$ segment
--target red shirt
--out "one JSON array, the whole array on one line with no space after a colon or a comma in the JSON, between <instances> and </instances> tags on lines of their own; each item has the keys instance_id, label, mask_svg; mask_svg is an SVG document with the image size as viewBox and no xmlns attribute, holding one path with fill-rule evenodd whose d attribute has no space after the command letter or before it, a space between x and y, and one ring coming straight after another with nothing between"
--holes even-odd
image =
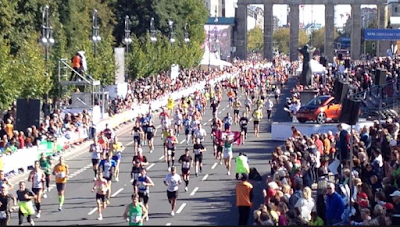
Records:
<instances>
[{"instance_id":1,"label":"red shirt","mask_svg":"<svg viewBox=\"0 0 400 227\"><path fill-rule=\"evenodd\" d=\"M319 140L315 140L315 144L319 152L323 155L324 155L324 151L323 142L322 141L318 139Z\"/></svg>"},{"instance_id":2,"label":"red shirt","mask_svg":"<svg viewBox=\"0 0 400 227\"><path fill-rule=\"evenodd\" d=\"M19 144L19 149L25 148L24 147L25 141L23 137L22 136L18 136L18 141L20 145Z\"/></svg>"}]
</instances>

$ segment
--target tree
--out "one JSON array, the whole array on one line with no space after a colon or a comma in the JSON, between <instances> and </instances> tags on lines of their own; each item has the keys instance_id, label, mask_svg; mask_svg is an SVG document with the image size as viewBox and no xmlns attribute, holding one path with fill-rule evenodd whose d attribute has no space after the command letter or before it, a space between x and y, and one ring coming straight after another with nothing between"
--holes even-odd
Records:
<instances>
[{"instance_id":1,"label":"tree","mask_svg":"<svg viewBox=\"0 0 400 227\"><path fill-rule=\"evenodd\" d=\"M311 36L311 45L313 46L322 52L323 52L325 43L325 27L322 27L322 28L315 30L312 31ZM336 30L334 32L334 38L335 40L338 36L338 34Z\"/></svg>"},{"instance_id":2,"label":"tree","mask_svg":"<svg viewBox=\"0 0 400 227\"><path fill-rule=\"evenodd\" d=\"M273 33L274 47L275 48L281 53L287 53L289 52L290 34L290 29L288 28L279 28ZM306 33L305 30L299 30L299 46L302 46L309 42L309 38Z\"/></svg>"},{"instance_id":3,"label":"tree","mask_svg":"<svg viewBox=\"0 0 400 227\"><path fill-rule=\"evenodd\" d=\"M264 44L263 36L263 32L261 28L257 26L255 28L250 30L247 34L247 41L248 39L247 49L249 52L254 51L254 52L258 52L262 51Z\"/></svg>"}]
</instances>

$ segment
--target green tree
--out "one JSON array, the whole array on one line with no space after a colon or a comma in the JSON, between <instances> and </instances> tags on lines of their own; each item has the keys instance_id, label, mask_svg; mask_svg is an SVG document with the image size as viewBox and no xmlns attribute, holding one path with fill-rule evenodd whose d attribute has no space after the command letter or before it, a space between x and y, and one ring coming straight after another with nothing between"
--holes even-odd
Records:
<instances>
[{"instance_id":1,"label":"green tree","mask_svg":"<svg viewBox=\"0 0 400 227\"><path fill-rule=\"evenodd\" d=\"M274 47L276 50L277 48L280 53L287 53L289 52L290 34L290 29L288 28L279 28L273 33ZM309 38L306 33L305 30L299 30L299 46L302 46L309 42Z\"/></svg>"},{"instance_id":2,"label":"green tree","mask_svg":"<svg viewBox=\"0 0 400 227\"><path fill-rule=\"evenodd\" d=\"M264 44L263 36L263 32L261 28L257 26L255 28L250 30L247 34L247 38L248 42L247 45L247 49L249 52L254 51L254 52L258 52L262 51Z\"/></svg>"},{"instance_id":3,"label":"green tree","mask_svg":"<svg viewBox=\"0 0 400 227\"><path fill-rule=\"evenodd\" d=\"M311 36L310 43L311 41L311 45L318 49L322 52L323 52L325 43L325 27L322 27L322 28L315 30L313 30L310 36ZM334 32L334 39L335 39L339 36L336 30Z\"/></svg>"},{"instance_id":4,"label":"green tree","mask_svg":"<svg viewBox=\"0 0 400 227\"><path fill-rule=\"evenodd\" d=\"M14 77L13 71L14 65L11 63L14 61L13 57L10 53L10 45L4 40L0 38L0 91L1 89L0 96L0 109L4 109L8 108L13 101L17 98L19 94L18 85L18 81Z\"/></svg>"}]
</instances>

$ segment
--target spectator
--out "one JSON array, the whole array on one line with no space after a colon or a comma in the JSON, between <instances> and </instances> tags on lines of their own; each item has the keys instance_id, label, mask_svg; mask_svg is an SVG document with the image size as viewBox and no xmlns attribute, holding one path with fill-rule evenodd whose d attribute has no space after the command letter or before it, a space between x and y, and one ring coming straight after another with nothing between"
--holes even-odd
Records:
<instances>
[{"instance_id":1,"label":"spectator","mask_svg":"<svg viewBox=\"0 0 400 227\"><path fill-rule=\"evenodd\" d=\"M335 186L333 183L329 183L327 188L326 205L326 217L327 225L336 225L342 222L342 215L344 211L344 203L342 199L339 194L335 191Z\"/></svg>"},{"instance_id":2,"label":"spectator","mask_svg":"<svg viewBox=\"0 0 400 227\"><path fill-rule=\"evenodd\" d=\"M250 213L250 210L252 206L253 192L253 188L252 184L248 181L248 175L243 173L242 177L242 181L236 184L236 204L239 210L239 225L247 225Z\"/></svg>"},{"instance_id":3,"label":"spectator","mask_svg":"<svg viewBox=\"0 0 400 227\"><path fill-rule=\"evenodd\" d=\"M305 187L302 194L303 196L302 198L298 199L297 204L296 202L295 207L299 208L301 211L301 217L305 220L309 222L311 219L311 212L314 211L315 211L315 202L313 198L312 197L312 192L310 188L309 187Z\"/></svg>"}]
</instances>

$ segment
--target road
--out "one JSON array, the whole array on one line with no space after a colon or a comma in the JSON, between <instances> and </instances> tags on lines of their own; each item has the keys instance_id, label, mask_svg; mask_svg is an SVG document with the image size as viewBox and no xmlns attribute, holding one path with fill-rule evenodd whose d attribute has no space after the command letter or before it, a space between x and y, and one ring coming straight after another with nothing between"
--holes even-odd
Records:
<instances>
[{"instance_id":1,"label":"road","mask_svg":"<svg viewBox=\"0 0 400 227\"><path fill-rule=\"evenodd\" d=\"M234 172L235 164L233 159L232 174L228 176L224 165L219 165L213 155L212 144L208 134L205 143L207 151L204 155L203 164L203 172L196 178L192 172L188 192L184 192L184 182L180 187L174 218L170 214L170 206L167 200L166 187L162 182L167 172L167 165L164 161L162 143L159 130L155 139L155 152L149 153L148 147L144 147L143 151L149 162L148 174L155 183L155 187L150 188L150 220L144 225L237 225L237 209L235 205L235 184L239 181L235 180ZM62 212L58 211L58 198L54 183L54 179L52 176L53 186L46 199L42 199L42 214L40 219L34 217L35 225L127 225L122 215L126 205L131 201L130 197L133 191L130 181L131 162L133 153L132 139L130 132L133 125L129 123L119 128L117 132L119 139L126 147L123 153L120 169L120 181L112 183L112 195L111 202L104 212L102 221L97 220L98 215L96 209L95 193L91 192L93 184L93 174L91 161L87 143L82 146L72 153L65 156L70 169L70 178L67 183L65 203ZM270 122L263 118L260 127L261 131L259 139L253 135L253 122L250 120L248 137L245 145L233 146L234 158L241 152L246 152L250 162L250 167L255 167L264 177L264 181L253 181L255 195L253 207L257 208L263 201L262 190L265 186L265 175L271 170L268 162L271 152L275 146L282 145L281 142L270 141ZM288 86L284 87L280 101L273 112L273 121L288 121L287 117L282 109L283 102L288 94L292 81ZM229 111L233 117L233 110L229 107L225 93L219 109L218 116L222 119ZM192 144L186 145L184 135L180 135L176 153L177 160L187 146L192 151ZM209 135L212 114L208 108L202 122L203 126ZM14 211L9 224L18 225L18 215ZM14 188L18 187L17 180L27 176L25 174L12 180ZM244 103L244 95L239 92L241 102ZM232 131L240 130L238 125L234 125ZM157 113L155 125L160 125ZM254 220L251 216L248 224L251 225ZM176 163L177 169L180 174L180 165ZM15 188L11 191L15 196ZM27 187L32 187L28 182ZM23 222L27 225L26 218Z\"/></svg>"}]
</instances>

